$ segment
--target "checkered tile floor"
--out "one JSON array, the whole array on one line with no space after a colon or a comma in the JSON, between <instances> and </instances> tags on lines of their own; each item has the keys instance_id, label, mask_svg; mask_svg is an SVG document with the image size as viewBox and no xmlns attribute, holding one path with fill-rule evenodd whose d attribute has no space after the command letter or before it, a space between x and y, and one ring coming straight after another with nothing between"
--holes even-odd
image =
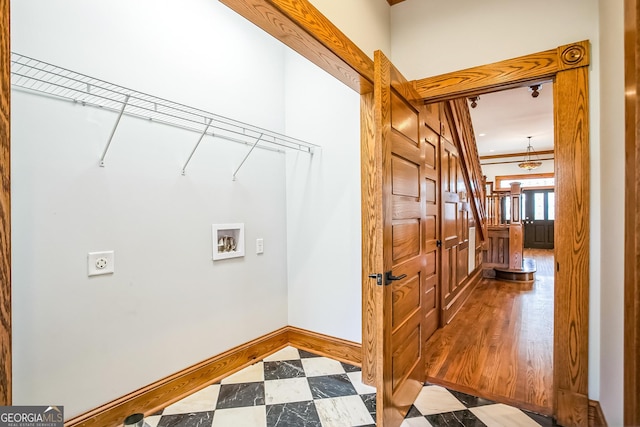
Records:
<instances>
[{"instance_id":1,"label":"checkered tile floor","mask_svg":"<svg viewBox=\"0 0 640 427\"><path fill-rule=\"evenodd\" d=\"M375 426L375 388L362 384L360 368L290 347L279 352L169 406L158 413L145 418L145 427L333 427ZM403 423L401 427L458 426L551 427L555 425L551 419L514 408L433 385L425 385Z\"/></svg>"}]
</instances>

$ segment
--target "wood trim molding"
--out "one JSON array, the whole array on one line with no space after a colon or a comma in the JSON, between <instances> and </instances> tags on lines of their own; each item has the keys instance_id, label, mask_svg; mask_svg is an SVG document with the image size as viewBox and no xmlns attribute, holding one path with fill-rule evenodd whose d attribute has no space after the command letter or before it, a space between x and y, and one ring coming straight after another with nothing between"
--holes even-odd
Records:
<instances>
[{"instance_id":1,"label":"wood trim molding","mask_svg":"<svg viewBox=\"0 0 640 427\"><path fill-rule=\"evenodd\" d=\"M589 41L582 41L545 51L490 64L418 80L412 82L424 100L432 102L465 96L465 97L484 94L495 91L524 86L526 84L539 83L551 80L558 72L569 69L589 66Z\"/></svg>"},{"instance_id":2,"label":"wood trim molding","mask_svg":"<svg viewBox=\"0 0 640 427\"><path fill-rule=\"evenodd\" d=\"M567 426L586 426L588 421L588 344L589 296L590 184L588 78L588 67L583 67L557 72L554 84L554 102L556 210L555 257L557 267L555 275L554 325L554 388L556 396L556 413L559 424Z\"/></svg>"},{"instance_id":3,"label":"wood trim molding","mask_svg":"<svg viewBox=\"0 0 640 427\"><path fill-rule=\"evenodd\" d=\"M443 326L447 325L451 322L479 284L481 282L483 269L481 265L478 265L474 271L465 279L464 283L460 285L462 288L455 298L449 302L444 311L444 316L441 320Z\"/></svg>"},{"instance_id":4,"label":"wood trim molding","mask_svg":"<svg viewBox=\"0 0 640 427\"><path fill-rule=\"evenodd\" d=\"M520 163L523 161L521 160L514 160L510 161L498 161L488 162L482 161L481 164L483 166L488 165L509 164L515 164ZM549 157L551 158L538 158L538 160L543 161L555 161L554 157Z\"/></svg>"},{"instance_id":5,"label":"wood trim molding","mask_svg":"<svg viewBox=\"0 0 640 427\"><path fill-rule=\"evenodd\" d=\"M625 211L624 298L624 425L640 425L640 360L638 356L640 352L640 211L636 208L640 202L640 133L640 99L637 94L640 89L640 34L638 30L640 23L640 0L625 0L625 36L624 40L625 58Z\"/></svg>"},{"instance_id":6,"label":"wood trim molding","mask_svg":"<svg viewBox=\"0 0 640 427\"><path fill-rule=\"evenodd\" d=\"M4 406L12 404L12 375L11 286L11 214L10 181L10 65L10 49L9 14L10 0L0 0L0 133L0 405Z\"/></svg>"},{"instance_id":7,"label":"wood trim molding","mask_svg":"<svg viewBox=\"0 0 640 427\"><path fill-rule=\"evenodd\" d=\"M362 93L370 91L373 80L373 61L307 0L218 0L270 34L357 92Z\"/></svg>"},{"instance_id":8,"label":"wood trim molding","mask_svg":"<svg viewBox=\"0 0 640 427\"><path fill-rule=\"evenodd\" d=\"M594 400L589 400L588 404L589 418L589 424L588 422L589 427L608 427L605 417L599 402Z\"/></svg>"},{"instance_id":9,"label":"wood trim molding","mask_svg":"<svg viewBox=\"0 0 640 427\"><path fill-rule=\"evenodd\" d=\"M373 210L382 208L382 170L374 166L381 163L382 154L381 145L376 143L375 120L375 101L374 92L361 94L360 121L360 128L361 142L360 146L361 164L361 205L363 209L361 217L361 227L362 231L361 242L362 247L377 248L383 239L382 215ZM369 271L383 271L382 254L378 254L378 258L363 257L361 270L362 306L362 336L364 352L362 356L362 379L363 383L374 386L375 384L377 361L374 349L380 345L377 340L380 335L376 329L377 323L376 318L382 314L382 308L378 302L379 298L377 294L382 292L381 287L376 285L368 276Z\"/></svg>"},{"instance_id":10,"label":"wood trim molding","mask_svg":"<svg viewBox=\"0 0 640 427\"><path fill-rule=\"evenodd\" d=\"M523 158L528 153L524 152L516 153L500 154L492 155L480 156L480 160L500 159L504 158L519 157ZM535 154L540 156L545 155L553 155L555 150L543 150L541 151L536 151Z\"/></svg>"},{"instance_id":11,"label":"wood trim molding","mask_svg":"<svg viewBox=\"0 0 640 427\"><path fill-rule=\"evenodd\" d=\"M361 344L346 340L291 326L287 326L288 344L294 347L360 367L362 364L362 348Z\"/></svg>"},{"instance_id":12,"label":"wood trim molding","mask_svg":"<svg viewBox=\"0 0 640 427\"><path fill-rule=\"evenodd\" d=\"M106 404L66 421L64 427L113 427L122 425L123 420L130 414L140 412L149 415L227 376L244 368L289 345L308 351L355 365L360 367L362 350L360 344L291 326L286 326L278 330L236 347L160 380Z\"/></svg>"}]
</instances>

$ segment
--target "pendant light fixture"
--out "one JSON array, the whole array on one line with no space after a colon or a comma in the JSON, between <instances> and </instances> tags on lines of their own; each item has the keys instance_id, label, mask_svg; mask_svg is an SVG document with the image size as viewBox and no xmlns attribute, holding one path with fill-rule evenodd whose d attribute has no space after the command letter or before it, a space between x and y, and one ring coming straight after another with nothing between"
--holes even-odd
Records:
<instances>
[{"instance_id":1,"label":"pendant light fixture","mask_svg":"<svg viewBox=\"0 0 640 427\"><path fill-rule=\"evenodd\" d=\"M541 166L542 162L538 160L538 157L535 151L531 145L531 136L529 136L528 139L529 140L527 150L523 162L517 164L521 168L529 171L537 168ZM535 161L533 157L533 156L535 156Z\"/></svg>"}]
</instances>

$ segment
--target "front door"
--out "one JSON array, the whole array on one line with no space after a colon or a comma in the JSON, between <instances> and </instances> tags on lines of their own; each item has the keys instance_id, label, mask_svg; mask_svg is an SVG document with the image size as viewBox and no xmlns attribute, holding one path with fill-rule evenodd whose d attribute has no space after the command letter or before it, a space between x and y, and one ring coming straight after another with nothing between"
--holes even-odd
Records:
<instances>
[{"instance_id":1,"label":"front door","mask_svg":"<svg viewBox=\"0 0 640 427\"><path fill-rule=\"evenodd\" d=\"M438 305L437 288L437 243L439 235L438 210L438 138L426 125L427 107L415 101L419 98L411 86L380 51L376 51L374 59L375 77L373 92L362 96L362 166L363 262L363 381L376 386L377 425L387 427L399 426L423 385L425 378L424 347L427 339L437 326Z\"/></svg>"},{"instance_id":2,"label":"front door","mask_svg":"<svg viewBox=\"0 0 640 427\"><path fill-rule=\"evenodd\" d=\"M546 189L544 190L527 190L523 191L524 222L524 248L547 249L554 249L555 194L553 189Z\"/></svg>"}]
</instances>

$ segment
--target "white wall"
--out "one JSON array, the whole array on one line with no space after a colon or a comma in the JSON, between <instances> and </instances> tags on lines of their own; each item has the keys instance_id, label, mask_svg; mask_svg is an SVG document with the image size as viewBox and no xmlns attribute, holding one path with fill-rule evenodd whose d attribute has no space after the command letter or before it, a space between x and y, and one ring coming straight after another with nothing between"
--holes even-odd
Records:
<instances>
[{"instance_id":1,"label":"white wall","mask_svg":"<svg viewBox=\"0 0 640 427\"><path fill-rule=\"evenodd\" d=\"M288 53L287 58L287 134L307 134L310 141L322 146L311 159L305 155L287 155L287 199L289 321L292 325L361 343L361 247L359 119L360 96L332 77L295 53Z\"/></svg>"},{"instance_id":2,"label":"white wall","mask_svg":"<svg viewBox=\"0 0 640 427\"><path fill-rule=\"evenodd\" d=\"M560 2L549 0L537 1L533 11L529 3L503 0L490 0L482 2L467 0L452 2L445 0L407 0L391 8L392 45L392 60L408 79L417 79L551 49L561 45L587 39L591 41L590 96L591 208L590 213L590 322L589 345L589 397L598 401L601 395L601 364L613 366L614 362L600 358L601 267L607 271L622 268L622 254L619 250L601 257L601 236L609 231L601 229L600 190L601 186L600 97L600 64L610 66L600 55L598 0L569 0ZM618 10L619 0L613 6L607 1L600 1L602 8ZM602 185L620 184L616 177L612 180L603 177ZM611 208L622 212L622 199L615 201ZM624 163L617 150L613 155L620 166ZM609 399L621 401L622 393L615 393ZM618 412L614 409L605 416L615 418ZM603 96L616 100L617 95L604 93ZM615 56L616 61L615 68L619 66L620 57ZM623 286L621 282L606 286ZM616 40L620 33L611 36Z\"/></svg>"},{"instance_id":3,"label":"white wall","mask_svg":"<svg viewBox=\"0 0 640 427\"><path fill-rule=\"evenodd\" d=\"M536 1L534 8L530 3L504 0L488 0L480 2L472 0L460 0L453 2L446 0L406 0L391 7L391 26L392 30L391 45L393 63L410 79L416 79L494 62L545 50L584 39L597 39L597 0L567 0L559 2L551 0Z\"/></svg>"},{"instance_id":4,"label":"white wall","mask_svg":"<svg viewBox=\"0 0 640 427\"><path fill-rule=\"evenodd\" d=\"M601 340L600 355L601 359L600 400L609 426L623 425L623 341L624 289L623 284L624 232L624 164L625 159L624 86L624 61L623 40L624 4L623 0L601 0L600 5L601 65L601 140L603 141L599 154L602 175L601 225L602 229L601 310Z\"/></svg>"},{"instance_id":5,"label":"white wall","mask_svg":"<svg viewBox=\"0 0 640 427\"><path fill-rule=\"evenodd\" d=\"M374 50L382 50L389 58L391 53L391 46L390 7L387 0L352 0L346 1L324 0L309 0L312 4L364 52L372 59Z\"/></svg>"},{"instance_id":6,"label":"white wall","mask_svg":"<svg viewBox=\"0 0 640 427\"><path fill-rule=\"evenodd\" d=\"M287 324L286 215L285 154L256 149L233 183L231 173L249 148L207 136L190 164L185 177L179 173L199 134L124 116L102 169L96 164L116 118L114 113L14 91L12 105L13 385L14 404L63 404L67 418L109 401L216 354ZM12 2L12 50L81 72L278 131L284 130L284 50L281 45L216 1L203 0L176 3L168 0L89 2L78 0L21 0ZM245 222L247 251L245 258L212 262L211 223ZM115 275L87 278L87 251L115 250ZM256 237L264 238L266 252L258 257L253 250Z\"/></svg>"},{"instance_id":7,"label":"white wall","mask_svg":"<svg viewBox=\"0 0 640 427\"><path fill-rule=\"evenodd\" d=\"M504 163L500 164L482 165L482 173L487 177L487 181L494 182L494 189L496 184L495 179L496 176L513 175L525 175L528 173L517 166L517 163ZM542 165L538 168L530 172L533 174L546 173L554 173L554 160L542 160Z\"/></svg>"}]
</instances>

